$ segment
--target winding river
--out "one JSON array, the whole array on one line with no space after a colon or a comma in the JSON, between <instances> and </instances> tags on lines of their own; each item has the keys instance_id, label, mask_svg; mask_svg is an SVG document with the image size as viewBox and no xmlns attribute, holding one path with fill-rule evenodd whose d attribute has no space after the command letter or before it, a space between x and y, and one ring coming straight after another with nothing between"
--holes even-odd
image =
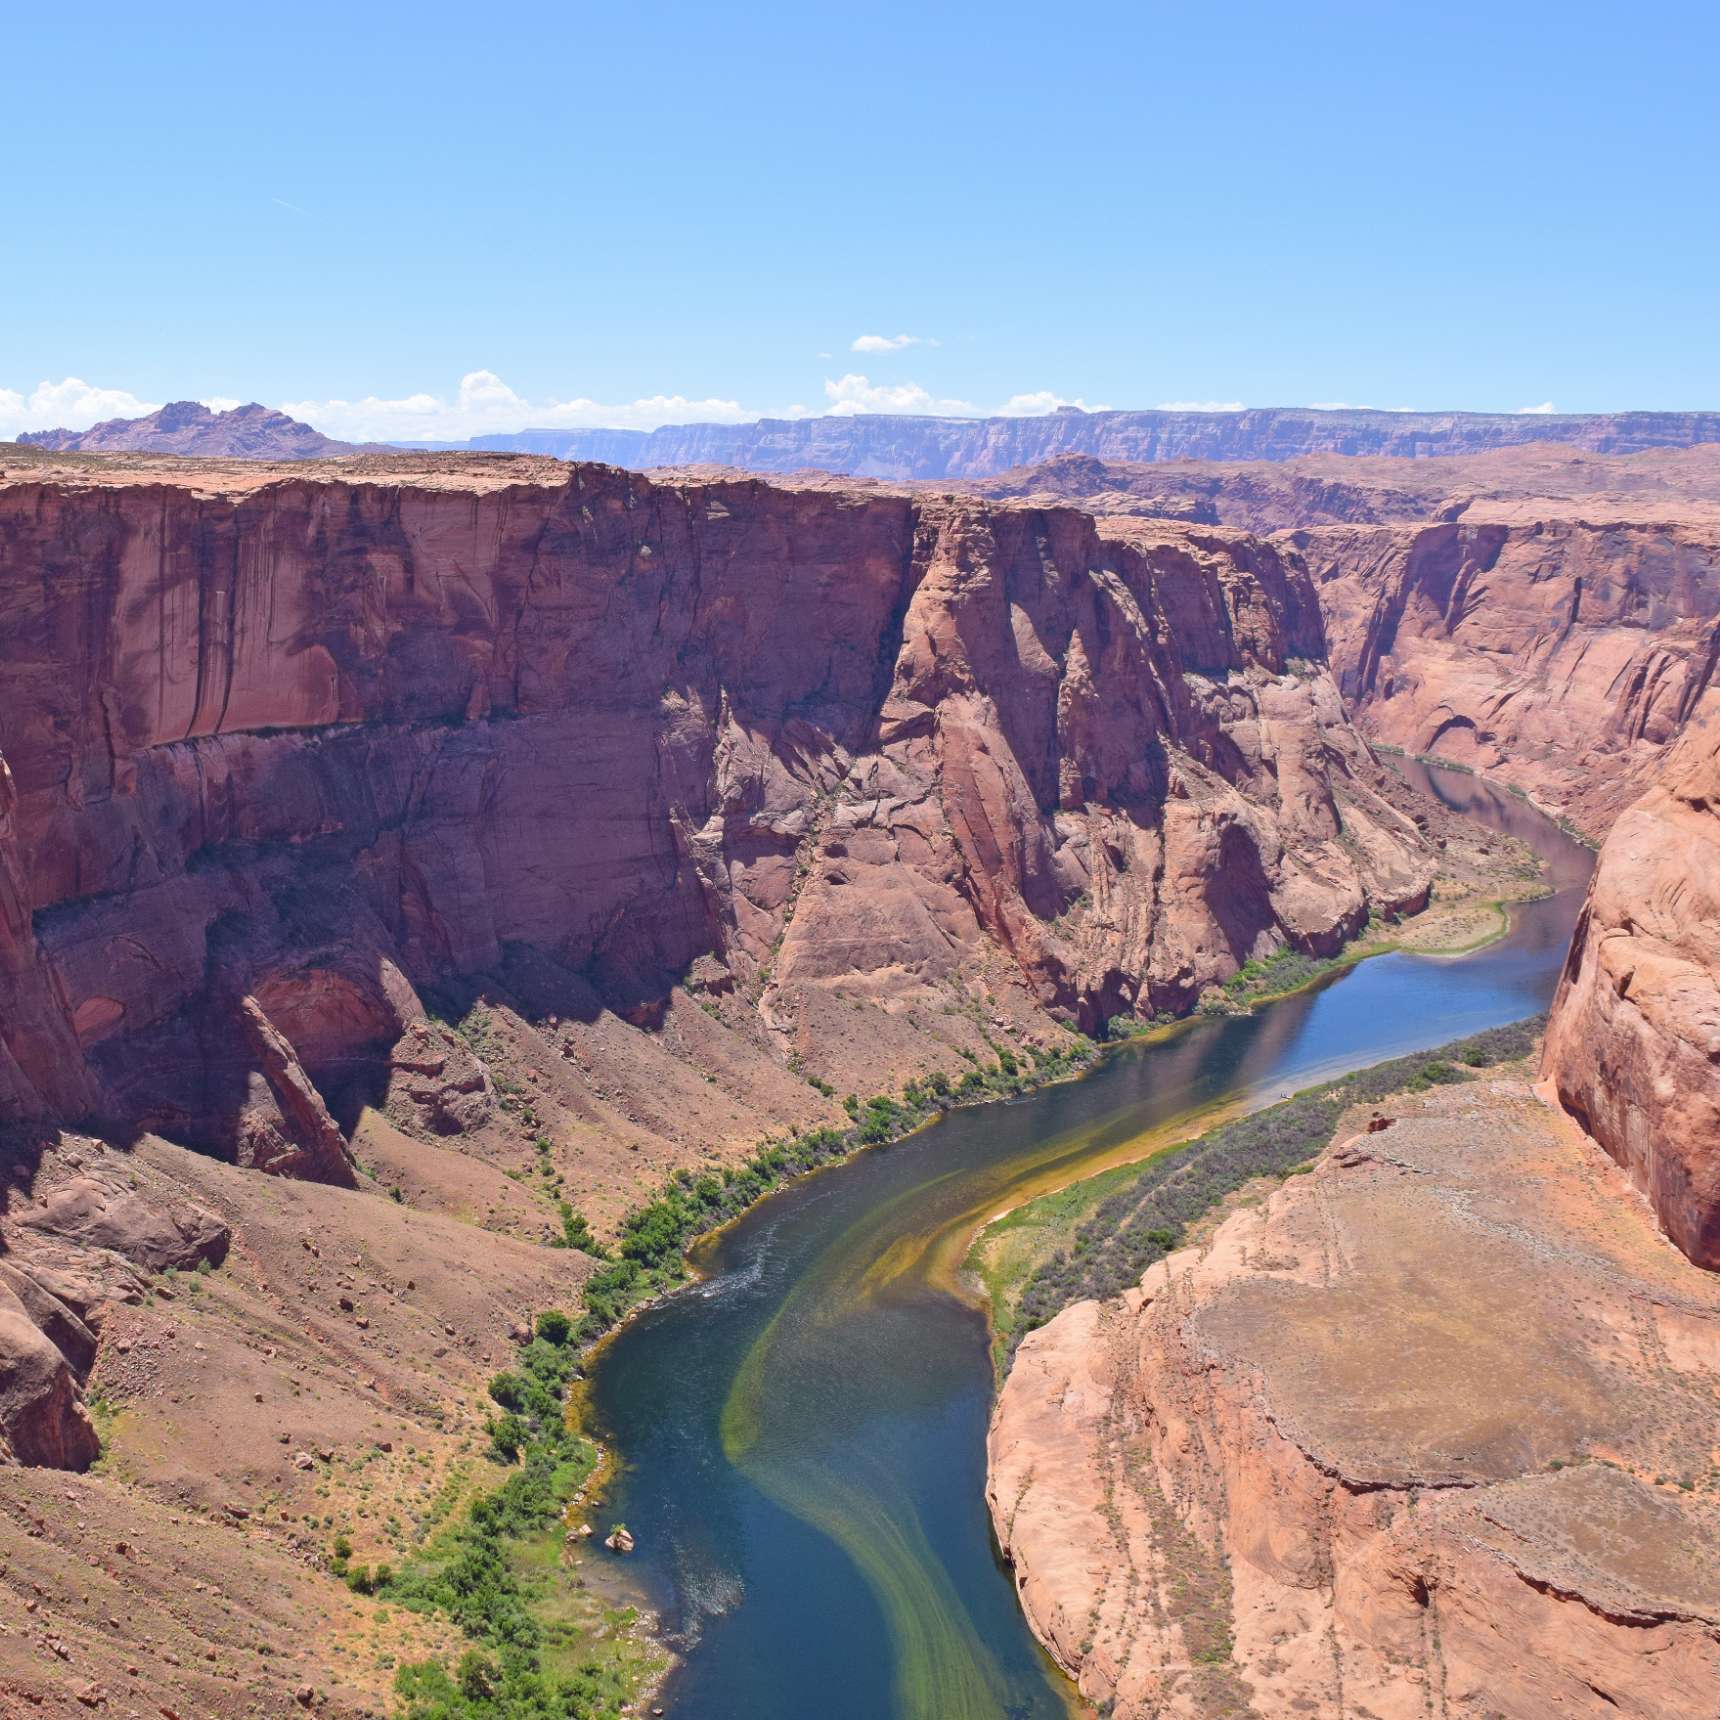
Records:
<instances>
[{"instance_id":1,"label":"winding river","mask_svg":"<svg viewBox=\"0 0 1720 1720\"><path fill-rule=\"evenodd\" d=\"M962 1291L957 1272L976 1225L992 1213L1190 1132L1193 1118L1224 1108L1259 1105L1321 1078L1532 1014L1549 1002L1591 863L1590 854L1526 804L1473 777L1405 765L1422 786L1489 824L1525 838L1548 862L1555 895L1515 911L1508 936L1465 958L1385 955L1249 1016L1203 1020L1162 1040L1117 1051L1089 1076L1014 1102L955 1112L914 1136L799 1182L760 1204L708 1246L698 1262L707 1277L631 1322L602 1354L591 1385L592 1414L624 1464L600 1530L624 1520L640 1542L633 1570L685 1658L660 1699L678 1720L1043 1720L1081 1710L1026 1628L993 1546L984 1500L984 1444L993 1387L984 1314Z\"/></svg>"}]
</instances>

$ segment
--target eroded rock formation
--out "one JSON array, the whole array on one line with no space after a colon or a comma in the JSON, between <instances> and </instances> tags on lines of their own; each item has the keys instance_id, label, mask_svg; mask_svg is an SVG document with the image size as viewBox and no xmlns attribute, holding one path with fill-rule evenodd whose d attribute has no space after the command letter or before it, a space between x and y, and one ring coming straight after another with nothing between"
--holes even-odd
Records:
<instances>
[{"instance_id":1,"label":"eroded rock formation","mask_svg":"<svg viewBox=\"0 0 1720 1720\"><path fill-rule=\"evenodd\" d=\"M1708 1714L1720 1665L1720 1594L1710 1553L1720 1526L1712 1480L1713 1405L1720 1382L1720 1282L1679 1257L1632 1207L1618 1171L1516 1078L1499 1075L1399 1103L1383 1131L1355 1113L1317 1168L1225 1220L1209 1242L1168 1256L1119 1302L1076 1304L1022 1342L989 1437L991 1513L1034 1630L1116 1720L1236 1712L1403 1720L1564 1715L1655 1720Z\"/></svg>"},{"instance_id":2,"label":"eroded rock formation","mask_svg":"<svg viewBox=\"0 0 1720 1720\"><path fill-rule=\"evenodd\" d=\"M1619 818L1604 844L1550 1018L1544 1062L1561 1102L1626 1170L1675 1244L1700 1266L1720 1270L1720 712L1691 727L1674 748L1656 785Z\"/></svg>"},{"instance_id":3,"label":"eroded rock formation","mask_svg":"<svg viewBox=\"0 0 1720 1720\"><path fill-rule=\"evenodd\" d=\"M1564 813L1596 839L1659 769L1666 746L1715 692L1720 652L1720 521L1683 524L1662 521L1591 524L1581 519L1488 520L1473 508L1458 522L1417 527L1325 528L1290 535L1319 586L1335 675L1359 724L1375 739L1503 776Z\"/></svg>"},{"instance_id":4,"label":"eroded rock formation","mask_svg":"<svg viewBox=\"0 0 1720 1720\"><path fill-rule=\"evenodd\" d=\"M97 1337L115 1305L141 1301L149 1274L219 1263L226 1256L228 1227L159 1175L90 1139L16 1134L0 1140L0 1417L0 1456L25 1464L82 1470L95 1458L99 1445L80 1390L97 1356Z\"/></svg>"},{"instance_id":5,"label":"eroded rock formation","mask_svg":"<svg viewBox=\"0 0 1720 1720\"><path fill-rule=\"evenodd\" d=\"M340 1124L355 1095L439 1132L482 1109L485 1096L423 1000L452 982L491 988L536 1021L610 1011L648 1025L687 986L770 1059L879 1083L956 1056L970 1014L1040 1037L1120 1011L1181 1006L1248 957L1284 943L1326 952L1368 917L1423 898L1433 862L1339 707L1311 586L1299 562L1240 534L1139 522L1103 532L1084 514L739 481L665 486L603 468L392 459L283 477L281 468L21 467L0 488L0 615L9 641L0 740L15 786L3 827L7 981L20 1003L1 1025L15 1107L156 1129L252 1165L337 1180L347 1175Z\"/></svg>"}]
</instances>

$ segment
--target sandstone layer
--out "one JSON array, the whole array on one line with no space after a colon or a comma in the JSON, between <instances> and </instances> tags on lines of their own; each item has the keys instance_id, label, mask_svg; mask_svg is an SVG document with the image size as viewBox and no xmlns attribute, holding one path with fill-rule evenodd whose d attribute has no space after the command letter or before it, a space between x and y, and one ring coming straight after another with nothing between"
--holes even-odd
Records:
<instances>
[{"instance_id":1,"label":"sandstone layer","mask_svg":"<svg viewBox=\"0 0 1720 1720\"><path fill-rule=\"evenodd\" d=\"M1332 667L1354 721L1376 741L1498 775L1569 818L1595 841L1654 777L1668 745L1713 693L1720 654L1720 450L1704 447L1617 457L1541 445L1433 461L1327 457L1283 463L1141 465L1069 457L975 485L975 492L1045 505L1073 501L1097 513L1170 517L1268 532L1278 552L1305 562L1320 594Z\"/></svg>"},{"instance_id":2,"label":"sandstone layer","mask_svg":"<svg viewBox=\"0 0 1720 1720\"><path fill-rule=\"evenodd\" d=\"M446 1022L487 1004L540 1035L529 1062L540 1120L574 1125L608 1094L586 1071L578 1035L610 1020L652 1036L688 997L675 1037L702 1036L765 1121L809 1120L826 1104L792 1069L872 1091L1006 1035L1045 1042L1123 1011L1180 1008L1247 958L1283 944L1329 952L1370 915L1419 904L1434 870L1427 845L1340 709L1312 586L1300 562L1241 534L1139 521L1102 531L1086 514L741 481L677 485L546 462L385 459L299 468L46 461L35 455L0 477L0 622L9 640L0 742L11 776L0 806L1 1076L12 1115L91 1118L115 1133L149 1128L258 1168L350 1181L346 1135L365 1104L423 1138L462 1134L499 1102Z\"/></svg>"},{"instance_id":3,"label":"sandstone layer","mask_svg":"<svg viewBox=\"0 0 1720 1720\"><path fill-rule=\"evenodd\" d=\"M1678 1247L1700 1266L1720 1270L1720 712L1691 727L1671 752L1657 783L1618 820L1604 844L1550 1018L1544 1064L1562 1103L1628 1173Z\"/></svg>"},{"instance_id":4,"label":"sandstone layer","mask_svg":"<svg viewBox=\"0 0 1720 1720\"><path fill-rule=\"evenodd\" d=\"M1403 1717L1666 1717L1707 1715L1720 1669L1720 1591L1711 1554L1720 1525L1713 1443L1720 1364L1720 1286L1658 1236L1615 1167L1531 1091L1526 1079L1502 1074L1399 1103L1382 1133L1356 1115L1314 1170L1226 1218L1208 1243L1169 1256L1118 1302L1076 1304L1022 1342L989 1438L991 1511L1032 1626L1089 1697L1119 1719L1222 1714Z\"/></svg>"}]
</instances>

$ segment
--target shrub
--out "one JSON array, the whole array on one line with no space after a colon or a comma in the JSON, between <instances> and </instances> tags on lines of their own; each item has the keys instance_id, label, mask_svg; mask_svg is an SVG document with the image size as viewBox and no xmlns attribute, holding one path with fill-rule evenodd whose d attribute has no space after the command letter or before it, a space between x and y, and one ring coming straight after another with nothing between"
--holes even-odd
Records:
<instances>
[{"instance_id":1,"label":"shrub","mask_svg":"<svg viewBox=\"0 0 1720 1720\"><path fill-rule=\"evenodd\" d=\"M517 1411L523 1407L525 1399L525 1383L516 1373L502 1372L494 1376L489 1383L488 1392L492 1400L505 1410Z\"/></svg>"},{"instance_id":2,"label":"shrub","mask_svg":"<svg viewBox=\"0 0 1720 1720\"><path fill-rule=\"evenodd\" d=\"M491 1455L499 1461L511 1464L517 1460L527 1441L530 1432L521 1417L510 1413L488 1422L486 1428L490 1438Z\"/></svg>"},{"instance_id":3,"label":"shrub","mask_svg":"<svg viewBox=\"0 0 1720 1720\"><path fill-rule=\"evenodd\" d=\"M574 1323L565 1312L552 1309L540 1313L536 1322L536 1331L539 1338L554 1346L565 1346L574 1333Z\"/></svg>"}]
</instances>

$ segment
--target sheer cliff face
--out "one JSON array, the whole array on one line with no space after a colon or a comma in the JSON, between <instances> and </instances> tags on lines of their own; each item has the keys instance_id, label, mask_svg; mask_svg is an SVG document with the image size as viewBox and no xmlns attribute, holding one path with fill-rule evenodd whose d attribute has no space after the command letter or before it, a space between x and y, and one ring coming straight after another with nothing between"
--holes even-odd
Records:
<instances>
[{"instance_id":1,"label":"sheer cliff face","mask_svg":"<svg viewBox=\"0 0 1720 1720\"><path fill-rule=\"evenodd\" d=\"M1573 518L1488 521L1467 516L1460 522L1413 527L1329 528L1290 534L1287 541L1306 557L1325 612L1332 666L1357 724L1374 739L1504 776L1568 815L1597 839L1659 769L1666 746L1713 693L1720 654L1720 528L1711 522L1590 524Z\"/></svg>"},{"instance_id":2,"label":"sheer cliff face","mask_svg":"<svg viewBox=\"0 0 1720 1720\"><path fill-rule=\"evenodd\" d=\"M1106 535L1085 515L735 483L673 488L597 467L381 465L311 479L106 477L0 486L0 618L9 641L0 737L12 784L0 806L0 986L7 987L0 1093L10 1114L97 1114L202 1142L248 1163L338 1178L342 1144L326 1103L335 1084L414 1030L424 991L464 975L571 1013L603 1003L647 1024L677 984L748 1009L761 1046L817 1071L825 1045L864 1042L870 1088L939 1060L938 1017L984 1009L1012 1032L1056 1036L1057 1024L1183 1004L1250 954L1283 942L1328 949L1369 912L1418 900L1433 869L1415 829L1376 795L1377 769L1338 707L1310 583L1296 562L1241 536L1144 524Z\"/></svg>"},{"instance_id":3,"label":"sheer cliff face","mask_svg":"<svg viewBox=\"0 0 1720 1720\"><path fill-rule=\"evenodd\" d=\"M1720 1270L1720 717L1719 713L1692 727L1670 754L1659 782L1618 820L1604 845L1550 1020L1544 1062L1561 1102L1629 1174L1674 1243L1698 1265Z\"/></svg>"}]
</instances>

